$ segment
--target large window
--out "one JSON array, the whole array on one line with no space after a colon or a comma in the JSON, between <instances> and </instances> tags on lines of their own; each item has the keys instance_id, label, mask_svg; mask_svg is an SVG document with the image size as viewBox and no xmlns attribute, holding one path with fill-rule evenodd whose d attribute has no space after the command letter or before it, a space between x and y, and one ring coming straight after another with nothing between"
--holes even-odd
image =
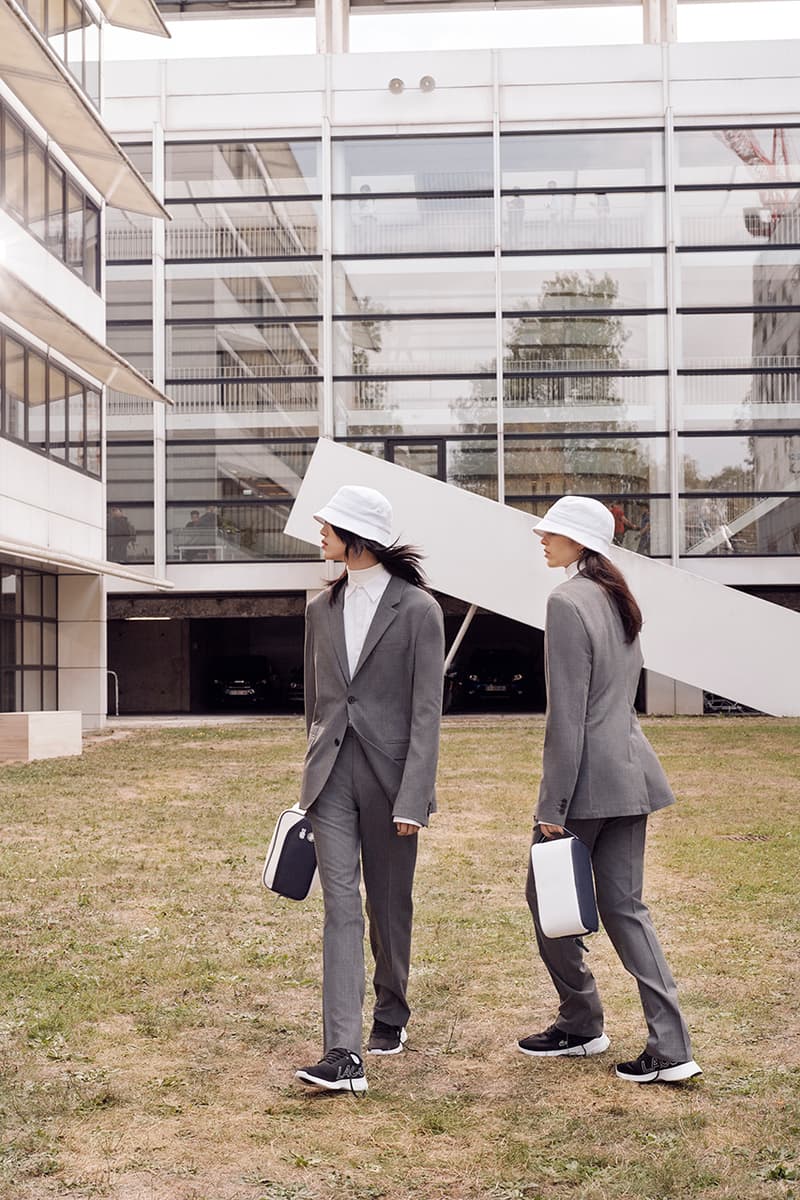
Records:
<instances>
[{"instance_id":1,"label":"large window","mask_svg":"<svg viewBox=\"0 0 800 1200\"><path fill-rule=\"evenodd\" d=\"M233 199L273 195L292 196L311 194L320 195L319 142L313 139L222 141L171 143L165 149L166 196L172 200L222 197L226 199Z\"/></svg>"},{"instance_id":2,"label":"large window","mask_svg":"<svg viewBox=\"0 0 800 1200\"><path fill-rule=\"evenodd\" d=\"M99 24L83 0L20 0L21 5L37 28L47 40L51 48L64 64L77 83L95 106L99 106L100 62L100 39Z\"/></svg>"},{"instance_id":3,"label":"large window","mask_svg":"<svg viewBox=\"0 0 800 1200\"><path fill-rule=\"evenodd\" d=\"M168 260L305 258L319 254L319 142L311 139L257 141L172 143L166 146L166 195L172 220L166 230Z\"/></svg>"},{"instance_id":4,"label":"large window","mask_svg":"<svg viewBox=\"0 0 800 1200\"><path fill-rule=\"evenodd\" d=\"M97 205L72 181L63 168L19 120L0 101L0 148L3 152L0 167L0 205L96 291L100 289L100 262L99 247L100 211Z\"/></svg>"},{"instance_id":5,"label":"large window","mask_svg":"<svg viewBox=\"0 0 800 1200\"><path fill-rule=\"evenodd\" d=\"M53 364L48 364L41 354L0 327L0 435L20 442L60 462L98 478L101 474L101 396L95 389Z\"/></svg>"},{"instance_id":6,"label":"large window","mask_svg":"<svg viewBox=\"0 0 800 1200\"><path fill-rule=\"evenodd\" d=\"M679 128L675 136L677 195L677 263L679 423L684 430L747 429L760 430L797 428L800 412L797 381L800 364L800 125ZM717 553L794 553L786 536L773 537L776 513L767 518L732 510L740 501L720 498L720 505L732 519L719 522L730 531L737 525L737 536L718 540L710 549ZM697 534L702 531L696 501L684 503L685 553L706 553L711 544ZM765 489L758 480L751 480L751 490ZM788 513L792 505L778 504L781 513ZM724 490L722 479L711 487Z\"/></svg>"},{"instance_id":7,"label":"large window","mask_svg":"<svg viewBox=\"0 0 800 1200\"><path fill-rule=\"evenodd\" d=\"M183 441L177 431L170 438L167 454L167 490L168 560L183 563L317 558L310 547L283 534L282 530L314 447L314 442L288 441Z\"/></svg>"},{"instance_id":8,"label":"large window","mask_svg":"<svg viewBox=\"0 0 800 1200\"><path fill-rule=\"evenodd\" d=\"M492 164L492 138L486 135L426 137L358 138L334 139L334 254L371 255L461 253L491 250L493 245Z\"/></svg>"},{"instance_id":9,"label":"large window","mask_svg":"<svg viewBox=\"0 0 800 1200\"><path fill-rule=\"evenodd\" d=\"M106 519L107 541L106 553L109 560L130 563L153 563L155 555L154 534L155 523L154 496L155 464L153 438L153 402L111 391L107 395L107 514Z\"/></svg>"},{"instance_id":10,"label":"large window","mask_svg":"<svg viewBox=\"0 0 800 1200\"><path fill-rule=\"evenodd\" d=\"M503 195L503 246L506 251L525 252L578 249L659 247L664 245L663 164L663 132L654 130L590 131L505 134L501 137L501 184Z\"/></svg>"},{"instance_id":11,"label":"large window","mask_svg":"<svg viewBox=\"0 0 800 1200\"><path fill-rule=\"evenodd\" d=\"M0 565L0 712L56 710L58 706L57 671L57 576L41 572Z\"/></svg>"},{"instance_id":12,"label":"large window","mask_svg":"<svg viewBox=\"0 0 800 1200\"><path fill-rule=\"evenodd\" d=\"M174 563L308 558L309 548L285 539L281 525L320 427L351 446L536 514L564 492L595 496L615 511L619 544L647 555L794 554L798 501L789 466L800 453L800 127L679 129L668 145L663 129L504 130L495 145L490 129L332 138L330 211L323 206L320 140L265 138L168 143L165 154L166 199L174 218L166 230L166 263L156 263L156 288L164 287L166 387L175 405L167 412L167 555ZM149 224L110 228L109 338L147 374L154 359ZM150 554L153 499L148 435L126 423L122 407L110 465L109 495L137 531L128 556ZM149 146L127 147L144 173L150 173Z\"/></svg>"},{"instance_id":13,"label":"large window","mask_svg":"<svg viewBox=\"0 0 800 1200\"><path fill-rule=\"evenodd\" d=\"M107 262L146 262L152 258L152 240L153 218L108 207L105 212L105 245ZM152 148L150 143L123 143L122 148L134 167L146 182L152 183Z\"/></svg>"},{"instance_id":14,"label":"large window","mask_svg":"<svg viewBox=\"0 0 800 1200\"><path fill-rule=\"evenodd\" d=\"M170 323L204 321L293 318L304 317L316 318L321 311L320 272L317 262L259 264L249 263L192 265L174 264L167 269L166 292L166 315Z\"/></svg>"}]
</instances>

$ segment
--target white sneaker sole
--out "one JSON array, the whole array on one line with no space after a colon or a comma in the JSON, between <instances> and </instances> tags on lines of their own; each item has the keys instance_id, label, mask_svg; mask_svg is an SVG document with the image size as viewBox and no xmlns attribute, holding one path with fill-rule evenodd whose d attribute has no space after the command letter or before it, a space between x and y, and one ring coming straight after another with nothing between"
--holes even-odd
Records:
<instances>
[{"instance_id":1,"label":"white sneaker sole","mask_svg":"<svg viewBox=\"0 0 800 1200\"><path fill-rule=\"evenodd\" d=\"M524 1054L535 1057L578 1056L590 1056L602 1053L610 1046L610 1039L604 1034L582 1045L552 1050L540 1051L528 1049L517 1043L517 1048Z\"/></svg>"},{"instance_id":2,"label":"white sneaker sole","mask_svg":"<svg viewBox=\"0 0 800 1200\"><path fill-rule=\"evenodd\" d=\"M387 1050L381 1049L367 1049L367 1053L371 1055L380 1055L382 1056L398 1054L403 1052L405 1042L407 1041L407 1032L403 1026L400 1033L400 1044L396 1047Z\"/></svg>"},{"instance_id":3,"label":"white sneaker sole","mask_svg":"<svg viewBox=\"0 0 800 1200\"><path fill-rule=\"evenodd\" d=\"M627 1081L643 1084L659 1082L678 1082L687 1080L701 1074L702 1070L694 1060L661 1069L644 1075L632 1075L621 1072L617 1066L615 1072L617 1077Z\"/></svg>"},{"instance_id":4,"label":"white sneaker sole","mask_svg":"<svg viewBox=\"0 0 800 1200\"><path fill-rule=\"evenodd\" d=\"M335 1081L324 1080L314 1076L310 1073L302 1070L296 1070L295 1077L308 1084L326 1090L362 1093L368 1091L368 1084L366 1078L346 1079Z\"/></svg>"}]
</instances>

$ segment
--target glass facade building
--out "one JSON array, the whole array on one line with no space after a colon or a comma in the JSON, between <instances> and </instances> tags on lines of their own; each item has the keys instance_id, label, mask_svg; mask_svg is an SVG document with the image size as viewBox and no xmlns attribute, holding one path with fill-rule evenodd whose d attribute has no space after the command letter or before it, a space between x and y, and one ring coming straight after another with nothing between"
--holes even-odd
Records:
<instances>
[{"instance_id":1,"label":"glass facade building","mask_svg":"<svg viewBox=\"0 0 800 1200\"><path fill-rule=\"evenodd\" d=\"M145 214L162 214L161 206L120 150L99 113L103 11L93 0L23 0L0 9L0 472L0 736L3 758L23 759L80 751L80 728L101 728L107 713L106 577L110 570L130 583L141 582L135 571L120 566L131 538L125 516L113 512L105 519L105 386L113 381L154 403L165 398L105 343L103 224L106 203L125 205ZM122 0L112 6L112 20L164 28L149 1Z\"/></svg>"},{"instance_id":2,"label":"glass facade building","mask_svg":"<svg viewBox=\"0 0 800 1200\"><path fill-rule=\"evenodd\" d=\"M365 134L209 139L200 131L152 148L140 141L125 148L147 170L154 152L171 217L160 256L145 221L115 223L108 231L109 342L148 374L160 362L171 400L163 441L154 440L150 412L121 396L111 403L109 426L109 499L138 527L144 562L155 524L154 481L163 470L167 562L278 562L315 558L313 550L280 532L317 437L323 435L534 514L565 492L594 496L614 508L620 545L673 562L695 557L791 557L800 554L800 406L800 126L785 121L692 123L643 121L596 128L588 120L546 128L517 123L464 130L403 129Z\"/></svg>"}]
</instances>

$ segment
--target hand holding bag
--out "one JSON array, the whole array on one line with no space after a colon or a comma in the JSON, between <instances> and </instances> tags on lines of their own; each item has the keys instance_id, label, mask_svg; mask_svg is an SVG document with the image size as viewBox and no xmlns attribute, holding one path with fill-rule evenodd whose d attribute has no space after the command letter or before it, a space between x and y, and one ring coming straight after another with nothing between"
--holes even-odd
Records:
<instances>
[{"instance_id":1,"label":"hand holding bag","mask_svg":"<svg viewBox=\"0 0 800 1200\"><path fill-rule=\"evenodd\" d=\"M289 899L300 900L307 898L318 878L316 854L311 824L304 811L297 805L279 815L266 857L262 873L262 882L266 888Z\"/></svg>"},{"instance_id":2,"label":"hand holding bag","mask_svg":"<svg viewBox=\"0 0 800 1200\"><path fill-rule=\"evenodd\" d=\"M588 847L575 835L566 830L566 836L538 841L531 846L531 857L538 907L540 929L547 938L572 937L597 932L599 924L590 854Z\"/></svg>"}]
</instances>

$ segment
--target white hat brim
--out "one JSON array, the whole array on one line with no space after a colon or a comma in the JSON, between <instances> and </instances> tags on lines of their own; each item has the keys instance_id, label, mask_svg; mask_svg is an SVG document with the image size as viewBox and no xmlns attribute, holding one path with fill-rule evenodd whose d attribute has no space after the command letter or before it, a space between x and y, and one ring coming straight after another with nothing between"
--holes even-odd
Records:
<instances>
[{"instance_id":1,"label":"white hat brim","mask_svg":"<svg viewBox=\"0 0 800 1200\"><path fill-rule=\"evenodd\" d=\"M313 518L321 524L328 523L333 526L346 530L355 535L375 542L385 548L391 545L392 539L385 529L373 524L361 517L355 517L339 510L333 505L327 504Z\"/></svg>"},{"instance_id":2,"label":"white hat brim","mask_svg":"<svg viewBox=\"0 0 800 1200\"><path fill-rule=\"evenodd\" d=\"M611 542L599 536L586 531L581 531L572 525L549 518L544 518L531 528L538 537L545 533L551 533L567 537L584 547L606 556L611 548Z\"/></svg>"}]
</instances>

